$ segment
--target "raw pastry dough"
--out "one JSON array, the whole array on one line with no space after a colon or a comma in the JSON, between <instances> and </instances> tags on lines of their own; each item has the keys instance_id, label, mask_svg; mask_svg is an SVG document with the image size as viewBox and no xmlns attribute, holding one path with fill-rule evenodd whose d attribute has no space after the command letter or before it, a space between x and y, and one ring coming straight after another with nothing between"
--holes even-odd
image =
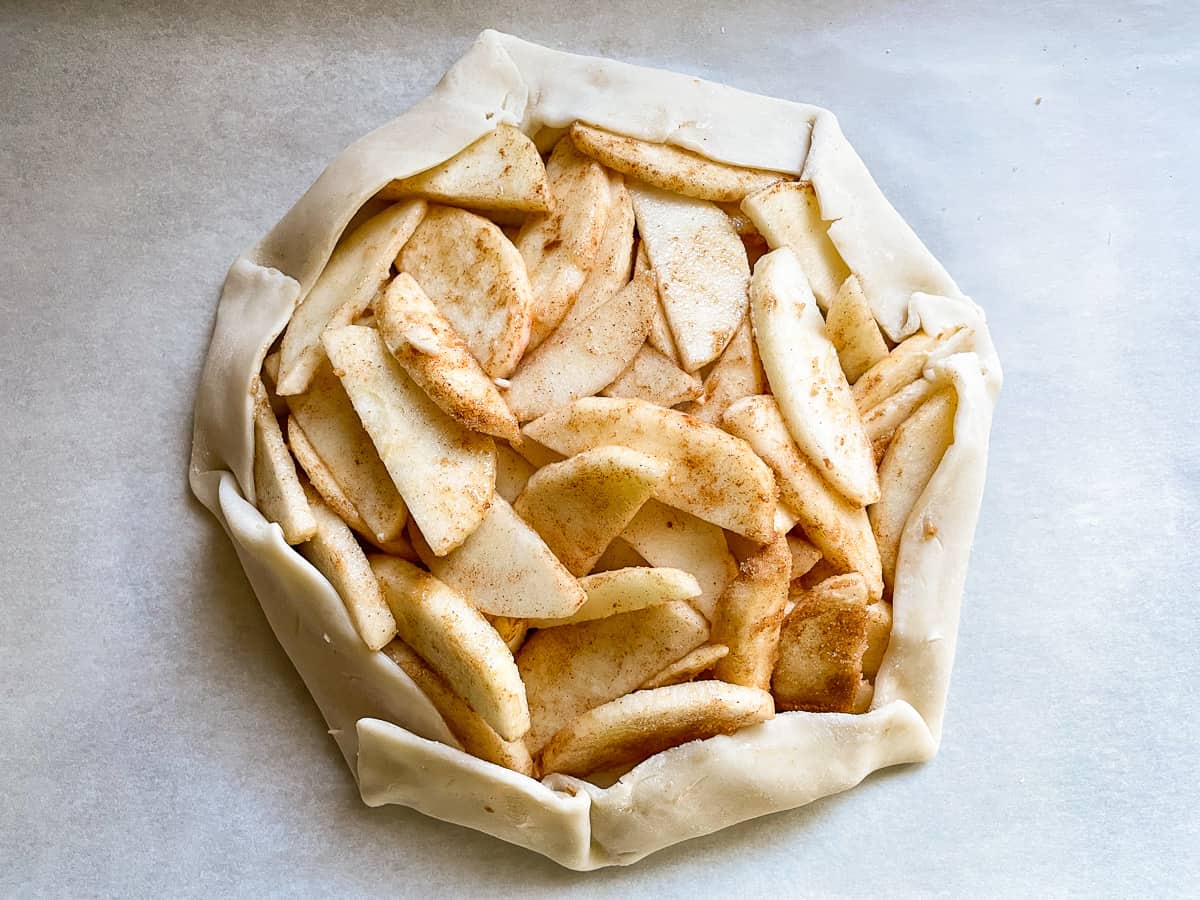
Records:
<instances>
[{"instance_id":1,"label":"raw pastry dough","mask_svg":"<svg viewBox=\"0 0 1200 900\"><path fill-rule=\"evenodd\" d=\"M553 51L490 30L453 66L429 98L342 152L271 232L235 262L226 280L197 401L190 479L193 490L226 529L276 635L317 702L369 806L396 803L498 836L580 870L633 862L663 847L755 816L794 807L852 786L880 767L930 759L937 749L955 644L962 587L984 483L989 430L1002 375L980 308L966 298L877 188L830 113L816 107L750 94L682 75ZM933 334L951 325L969 325L929 360L924 377L953 387L958 396L953 442L912 513L898 553L892 636L877 678L871 710L863 715L788 713L738 733L680 746L648 759L608 788L556 774L539 782L464 754L432 705L396 664L364 647L334 589L254 507L252 386L268 348L319 274L344 228L382 187L443 162L502 123L532 134L577 120L623 135L676 145L721 162L792 174L812 181L831 239L860 284L884 333L894 341L923 328Z\"/></svg>"}]
</instances>

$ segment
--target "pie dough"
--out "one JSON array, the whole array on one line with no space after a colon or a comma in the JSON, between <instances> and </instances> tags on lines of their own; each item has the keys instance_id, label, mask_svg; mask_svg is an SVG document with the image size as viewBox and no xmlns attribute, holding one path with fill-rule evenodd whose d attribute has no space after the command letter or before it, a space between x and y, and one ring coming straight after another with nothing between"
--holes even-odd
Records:
<instances>
[{"instance_id":1,"label":"pie dough","mask_svg":"<svg viewBox=\"0 0 1200 900\"><path fill-rule=\"evenodd\" d=\"M235 262L226 278L197 400L190 480L194 492L224 526L276 635L322 711L368 806L398 803L537 851L574 870L632 863L663 847L760 815L799 806L850 787L878 768L931 759L939 742L967 562L983 489L990 424L1002 377L981 309L966 297L880 192L830 113L817 107L759 96L678 74L555 51L487 30L423 102L346 149L273 229ZM433 707L396 664L365 648L334 589L254 507L252 387L266 352L319 274L347 223L383 186L446 160L503 122L532 134L577 120L628 136L680 146L718 161L797 175L812 182L832 241L860 284L884 332L894 341L923 328L931 334L954 325L968 325L930 360L924 376L958 391L955 438L913 511L903 535L894 592L894 624L869 713L858 715L788 712L732 735L686 744L649 758L607 789L556 773L539 782L464 754Z\"/></svg>"}]
</instances>

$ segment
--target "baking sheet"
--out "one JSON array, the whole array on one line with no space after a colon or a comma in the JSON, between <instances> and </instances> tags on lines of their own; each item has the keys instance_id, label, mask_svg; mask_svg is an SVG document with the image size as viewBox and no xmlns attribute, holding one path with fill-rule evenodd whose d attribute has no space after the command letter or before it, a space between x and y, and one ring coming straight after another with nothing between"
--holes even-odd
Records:
<instances>
[{"instance_id":1,"label":"baking sheet","mask_svg":"<svg viewBox=\"0 0 1200 900\"><path fill-rule=\"evenodd\" d=\"M1196 38L1200 17L1192 6L813 4L546 4L327 4L312 8L212 3L165 6L7 4L0 11L0 323L0 574L0 691L0 894L28 896L417 896L495 893L683 896L793 892L818 896L1187 893L1200 873L1193 760L1200 745L1191 601L1200 567L1194 547L1200 474L1193 377L1200 332L1191 295L1200 280ZM942 753L932 764L875 775L853 792L666 850L633 868L580 875L483 836L397 808L366 810L307 693L277 647L220 529L188 495L184 473L195 384L225 267L288 208L342 146L420 98L485 26L554 46L666 67L833 109L885 192L963 287L985 306L1007 376L993 436L990 476L967 591Z\"/></svg>"}]
</instances>

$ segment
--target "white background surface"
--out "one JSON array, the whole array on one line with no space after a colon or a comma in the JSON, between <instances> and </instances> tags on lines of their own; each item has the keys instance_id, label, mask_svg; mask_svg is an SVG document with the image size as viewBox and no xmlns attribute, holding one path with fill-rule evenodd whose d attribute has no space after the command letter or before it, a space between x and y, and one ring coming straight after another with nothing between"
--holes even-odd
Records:
<instances>
[{"instance_id":1,"label":"white background surface","mask_svg":"<svg viewBox=\"0 0 1200 900\"><path fill-rule=\"evenodd\" d=\"M217 1L172 6L0 4L0 889L7 896L730 896L1188 895L1200 880L1196 592L1200 450L1196 413L1200 263L1197 6L1159 4L931 4L638 2L489 4L317 3L304 10ZM995 422L989 482L971 567L942 753L932 764L877 774L853 792L669 849L630 869L574 875L537 856L403 809L365 809L315 707L272 637L222 532L185 489L192 397L225 268L287 209L342 146L420 99L485 26L558 47L668 67L832 109L887 194L966 290L986 307L1008 379Z\"/></svg>"}]
</instances>

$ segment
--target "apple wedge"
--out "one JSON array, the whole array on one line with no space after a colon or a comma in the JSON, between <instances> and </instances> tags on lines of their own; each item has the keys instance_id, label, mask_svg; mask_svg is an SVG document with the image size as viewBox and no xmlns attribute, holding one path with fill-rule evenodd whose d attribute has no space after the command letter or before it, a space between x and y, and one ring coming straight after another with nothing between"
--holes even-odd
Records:
<instances>
[{"instance_id":1,"label":"apple wedge","mask_svg":"<svg viewBox=\"0 0 1200 900\"><path fill-rule=\"evenodd\" d=\"M882 441L888 441L896 429L908 418L933 394L935 387L933 382L918 376L916 380L897 391L861 415L864 427L873 446Z\"/></svg>"},{"instance_id":2,"label":"apple wedge","mask_svg":"<svg viewBox=\"0 0 1200 900\"><path fill-rule=\"evenodd\" d=\"M528 344L533 302L532 288L520 254L498 226L481 216L451 207L433 205L396 260L397 270L411 275L458 333L489 377L507 377L515 368Z\"/></svg>"},{"instance_id":3,"label":"apple wedge","mask_svg":"<svg viewBox=\"0 0 1200 900\"><path fill-rule=\"evenodd\" d=\"M400 640L394 640L382 649L385 656L401 668L423 694L428 698L464 751L476 757L524 775L534 776L533 760L524 742L519 739L508 741L503 738L449 686L445 679Z\"/></svg>"},{"instance_id":4,"label":"apple wedge","mask_svg":"<svg viewBox=\"0 0 1200 900\"><path fill-rule=\"evenodd\" d=\"M870 520L880 552L884 582L890 588L893 584L901 538L912 510L949 446L953 443L956 397L952 388L945 388L932 396L897 429L880 466L882 493L879 501L869 509Z\"/></svg>"},{"instance_id":5,"label":"apple wedge","mask_svg":"<svg viewBox=\"0 0 1200 900\"><path fill-rule=\"evenodd\" d=\"M381 196L391 199L418 194L434 202L488 210L511 210L527 212L548 211L550 201L545 168L533 140L511 125L500 125L442 164L407 178L393 181L382 190Z\"/></svg>"},{"instance_id":6,"label":"apple wedge","mask_svg":"<svg viewBox=\"0 0 1200 900\"><path fill-rule=\"evenodd\" d=\"M512 655L497 632L472 605L457 592L414 564L396 558L375 556L369 560L385 599L392 611L400 638L427 663L505 740L515 741L528 731L530 720L525 688Z\"/></svg>"},{"instance_id":7,"label":"apple wedge","mask_svg":"<svg viewBox=\"0 0 1200 900\"><path fill-rule=\"evenodd\" d=\"M918 332L901 342L883 359L874 365L856 381L852 393L859 412L865 414L917 379L921 377L931 353L947 341L956 332L947 331L933 337L924 332Z\"/></svg>"},{"instance_id":8,"label":"apple wedge","mask_svg":"<svg viewBox=\"0 0 1200 900\"><path fill-rule=\"evenodd\" d=\"M339 243L318 279L292 315L281 343L279 368L276 392L289 397L305 391L324 356L320 337L327 327L338 327L350 324L368 305L388 277L393 260L418 227L426 213L426 203L422 200L413 200L388 207L359 226Z\"/></svg>"},{"instance_id":9,"label":"apple wedge","mask_svg":"<svg viewBox=\"0 0 1200 900\"><path fill-rule=\"evenodd\" d=\"M520 618L559 618L571 615L586 601L586 595L576 580L555 556L545 542L513 509L503 498L497 494L481 523L460 547L444 556L434 556L420 531L411 534L415 551L435 575L465 595L475 607L490 615Z\"/></svg>"},{"instance_id":10,"label":"apple wedge","mask_svg":"<svg viewBox=\"0 0 1200 900\"><path fill-rule=\"evenodd\" d=\"M880 600L870 604L867 608L867 637L868 645L862 661L864 677L872 679L876 677L889 644L893 620L892 604L886 601Z\"/></svg>"},{"instance_id":11,"label":"apple wedge","mask_svg":"<svg viewBox=\"0 0 1200 900\"><path fill-rule=\"evenodd\" d=\"M494 496L495 476L494 443L490 437L470 432L435 405L392 357L377 330L358 325L326 331L322 340L334 369L393 481L434 552L440 557L461 544L481 523Z\"/></svg>"},{"instance_id":12,"label":"apple wedge","mask_svg":"<svg viewBox=\"0 0 1200 900\"><path fill-rule=\"evenodd\" d=\"M668 464L650 456L622 446L601 446L538 470L530 479L524 491L513 505L515 512L538 533L567 569L576 577L587 574L612 540L622 532L667 474Z\"/></svg>"},{"instance_id":13,"label":"apple wedge","mask_svg":"<svg viewBox=\"0 0 1200 900\"><path fill-rule=\"evenodd\" d=\"M646 185L636 184L630 187L638 227L657 280L658 291L683 369L693 372L719 357L745 315L750 270L744 247L729 219L714 203L673 195Z\"/></svg>"},{"instance_id":14,"label":"apple wedge","mask_svg":"<svg viewBox=\"0 0 1200 900\"><path fill-rule=\"evenodd\" d=\"M825 333L825 325L795 253L786 248L770 252L758 262L751 285L751 315L764 370L787 427L798 447L830 483L854 503L866 506L879 498L879 486L870 445L835 350Z\"/></svg>"},{"instance_id":15,"label":"apple wedge","mask_svg":"<svg viewBox=\"0 0 1200 900\"><path fill-rule=\"evenodd\" d=\"M594 263L574 302L557 328L568 331L610 299L630 281L632 272L635 222L631 198L621 176L615 173L608 173L610 202L603 236L595 256Z\"/></svg>"},{"instance_id":16,"label":"apple wedge","mask_svg":"<svg viewBox=\"0 0 1200 900\"><path fill-rule=\"evenodd\" d=\"M787 541L792 560L789 581L799 579L810 571L822 557L821 551L805 538L791 534L787 534Z\"/></svg>"},{"instance_id":17,"label":"apple wedge","mask_svg":"<svg viewBox=\"0 0 1200 900\"><path fill-rule=\"evenodd\" d=\"M608 175L597 162L576 152L570 140L561 139L547 161L551 200L550 212L530 215L521 228L515 242L528 272L533 292L533 309L530 348L536 347L556 329L574 303L594 265L604 233L611 201Z\"/></svg>"},{"instance_id":18,"label":"apple wedge","mask_svg":"<svg viewBox=\"0 0 1200 900\"><path fill-rule=\"evenodd\" d=\"M638 690L645 690L693 681L699 675L709 670L728 653L729 648L721 644L705 644L692 651L643 683Z\"/></svg>"},{"instance_id":19,"label":"apple wedge","mask_svg":"<svg viewBox=\"0 0 1200 900\"><path fill-rule=\"evenodd\" d=\"M288 398L291 413L313 449L359 514L375 541L392 541L401 535L408 518L407 508L369 436L363 427L346 392L326 358L318 367L306 391Z\"/></svg>"},{"instance_id":20,"label":"apple wedge","mask_svg":"<svg viewBox=\"0 0 1200 900\"><path fill-rule=\"evenodd\" d=\"M293 545L309 540L316 531L317 525L296 471L296 465L284 440L279 423L267 398L267 391L259 379L253 384L254 420L254 452L253 467L254 487L257 506L267 520L278 524L287 543Z\"/></svg>"},{"instance_id":21,"label":"apple wedge","mask_svg":"<svg viewBox=\"0 0 1200 900\"><path fill-rule=\"evenodd\" d=\"M784 622L779 645L779 656L772 679L772 691L778 709L847 713L854 710L863 679L862 659L867 647L867 590L859 574L847 574L828 579L796 597L796 606Z\"/></svg>"},{"instance_id":22,"label":"apple wedge","mask_svg":"<svg viewBox=\"0 0 1200 900\"><path fill-rule=\"evenodd\" d=\"M729 653L715 664L714 677L726 682L768 690L776 657L790 580L791 556L785 534L781 534L755 554L741 563L738 574L717 603L712 622L711 641L729 647Z\"/></svg>"},{"instance_id":23,"label":"apple wedge","mask_svg":"<svg viewBox=\"0 0 1200 900\"><path fill-rule=\"evenodd\" d=\"M494 382L485 373L462 339L413 278L406 273L400 273L386 286L374 303L379 331L389 349L408 374L444 412L472 431L479 431L509 440L520 440L519 424L510 411Z\"/></svg>"},{"instance_id":24,"label":"apple wedge","mask_svg":"<svg viewBox=\"0 0 1200 900\"><path fill-rule=\"evenodd\" d=\"M541 771L548 774L553 772L580 777L597 771L629 766L657 753L685 743L732 733L773 718L775 710L771 695L761 690L715 681L702 681L636 691L592 710L569 723L543 749L540 756Z\"/></svg>"},{"instance_id":25,"label":"apple wedge","mask_svg":"<svg viewBox=\"0 0 1200 900\"><path fill-rule=\"evenodd\" d=\"M778 173L734 166L709 160L695 153L666 144L648 142L606 131L576 121L571 127L570 136L577 149L616 171L665 191L699 199L719 201L737 201L749 194L781 180L786 177Z\"/></svg>"},{"instance_id":26,"label":"apple wedge","mask_svg":"<svg viewBox=\"0 0 1200 900\"><path fill-rule=\"evenodd\" d=\"M826 332L836 351L847 381L851 384L874 365L888 355L888 347L876 322L856 276L850 275L843 283L829 306L825 321Z\"/></svg>"},{"instance_id":27,"label":"apple wedge","mask_svg":"<svg viewBox=\"0 0 1200 900\"><path fill-rule=\"evenodd\" d=\"M526 688L532 725L525 741L534 753L558 730L579 715L637 688L642 682L706 641L710 629L702 616L683 601L674 601L602 619L538 631L529 637L517 655L517 665Z\"/></svg>"},{"instance_id":28,"label":"apple wedge","mask_svg":"<svg viewBox=\"0 0 1200 900\"><path fill-rule=\"evenodd\" d=\"M604 396L642 399L663 407L672 407L684 402L696 399L703 391L703 385L697 377L682 370L668 358L648 344L644 344L626 369L607 387L601 392Z\"/></svg>"},{"instance_id":29,"label":"apple wedge","mask_svg":"<svg viewBox=\"0 0 1200 900\"><path fill-rule=\"evenodd\" d=\"M766 386L762 365L753 337L749 317L746 317L738 328L730 342L708 373L704 380L701 396L694 402L683 407L684 411L710 424L719 425L726 409L735 401L747 396L762 394Z\"/></svg>"},{"instance_id":30,"label":"apple wedge","mask_svg":"<svg viewBox=\"0 0 1200 900\"><path fill-rule=\"evenodd\" d=\"M654 301L652 308L651 324L646 339L649 344L678 366L679 360L678 352L658 294L657 280L653 273L644 242L639 242L635 262L634 277L644 276L649 278L653 287Z\"/></svg>"},{"instance_id":31,"label":"apple wedge","mask_svg":"<svg viewBox=\"0 0 1200 900\"><path fill-rule=\"evenodd\" d=\"M772 251L786 246L795 253L808 280L812 292L823 310L828 308L839 288L851 273L828 236L828 225L821 217L820 207L811 182L780 182L745 198L741 206Z\"/></svg>"},{"instance_id":32,"label":"apple wedge","mask_svg":"<svg viewBox=\"0 0 1200 900\"><path fill-rule=\"evenodd\" d=\"M497 461L496 492L511 504L524 490L529 479L536 470L533 465L505 444L496 443Z\"/></svg>"},{"instance_id":33,"label":"apple wedge","mask_svg":"<svg viewBox=\"0 0 1200 900\"><path fill-rule=\"evenodd\" d=\"M313 538L301 547L301 552L328 580L340 597L356 630L368 648L373 651L379 650L395 637L397 630L396 622L362 549L345 523L320 500L319 496L310 488L307 496L317 525Z\"/></svg>"},{"instance_id":34,"label":"apple wedge","mask_svg":"<svg viewBox=\"0 0 1200 900\"><path fill-rule=\"evenodd\" d=\"M882 580L880 559L866 510L849 502L828 484L814 466L800 453L787 430L775 399L768 395L742 399L729 408L722 420L726 429L747 441L754 450L775 472L784 504L799 516L799 523L805 534L834 568L842 572L860 571L866 580L872 599L882 595Z\"/></svg>"},{"instance_id":35,"label":"apple wedge","mask_svg":"<svg viewBox=\"0 0 1200 900\"><path fill-rule=\"evenodd\" d=\"M578 579L587 596L587 600L575 613L565 619L528 619L530 627L545 628L595 620L677 600L693 600L701 595L701 587L692 575L680 569L637 566L592 574Z\"/></svg>"},{"instance_id":36,"label":"apple wedge","mask_svg":"<svg viewBox=\"0 0 1200 900\"><path fill-rule=\"evenodd\" d=\"M737 573L737 563L728 548L725 533L721 528L687 513L650 499L623 531L621 539L653 566L680 569L692 575L700 586L700 593L689 602L708 618L712 617L717 600Z\"/></svg>"},{"instance_id":37,"label":"apple wedge","mask_svg":"<svg viewBox=\"0 0 1200 900\"><path fill-rule=\"evenodd\" d=\"M743 441L693 417L640 400L594 397L578 400L525 425L524 434L558 452L569 455L606 444L626 446L663 460L671 467L655 493L657 499L762 543L774 536L773 517L778 496L771 471Z\"/></svg>"},{"instance_id":38,"label":"apple wedge","mask_svg":"<svg viewBox=\"0 0 1200 900\"><path fill-rule=\"evenodd\" d=\"M609 384L627 368L645 341L656 296L651 274L637 276L609 300L569 328L560 328L544 343L526 357L511 378L504 395L509 407L520 421L528 421L582 397L591 396Z\"/></svg>"}]
</instances>

